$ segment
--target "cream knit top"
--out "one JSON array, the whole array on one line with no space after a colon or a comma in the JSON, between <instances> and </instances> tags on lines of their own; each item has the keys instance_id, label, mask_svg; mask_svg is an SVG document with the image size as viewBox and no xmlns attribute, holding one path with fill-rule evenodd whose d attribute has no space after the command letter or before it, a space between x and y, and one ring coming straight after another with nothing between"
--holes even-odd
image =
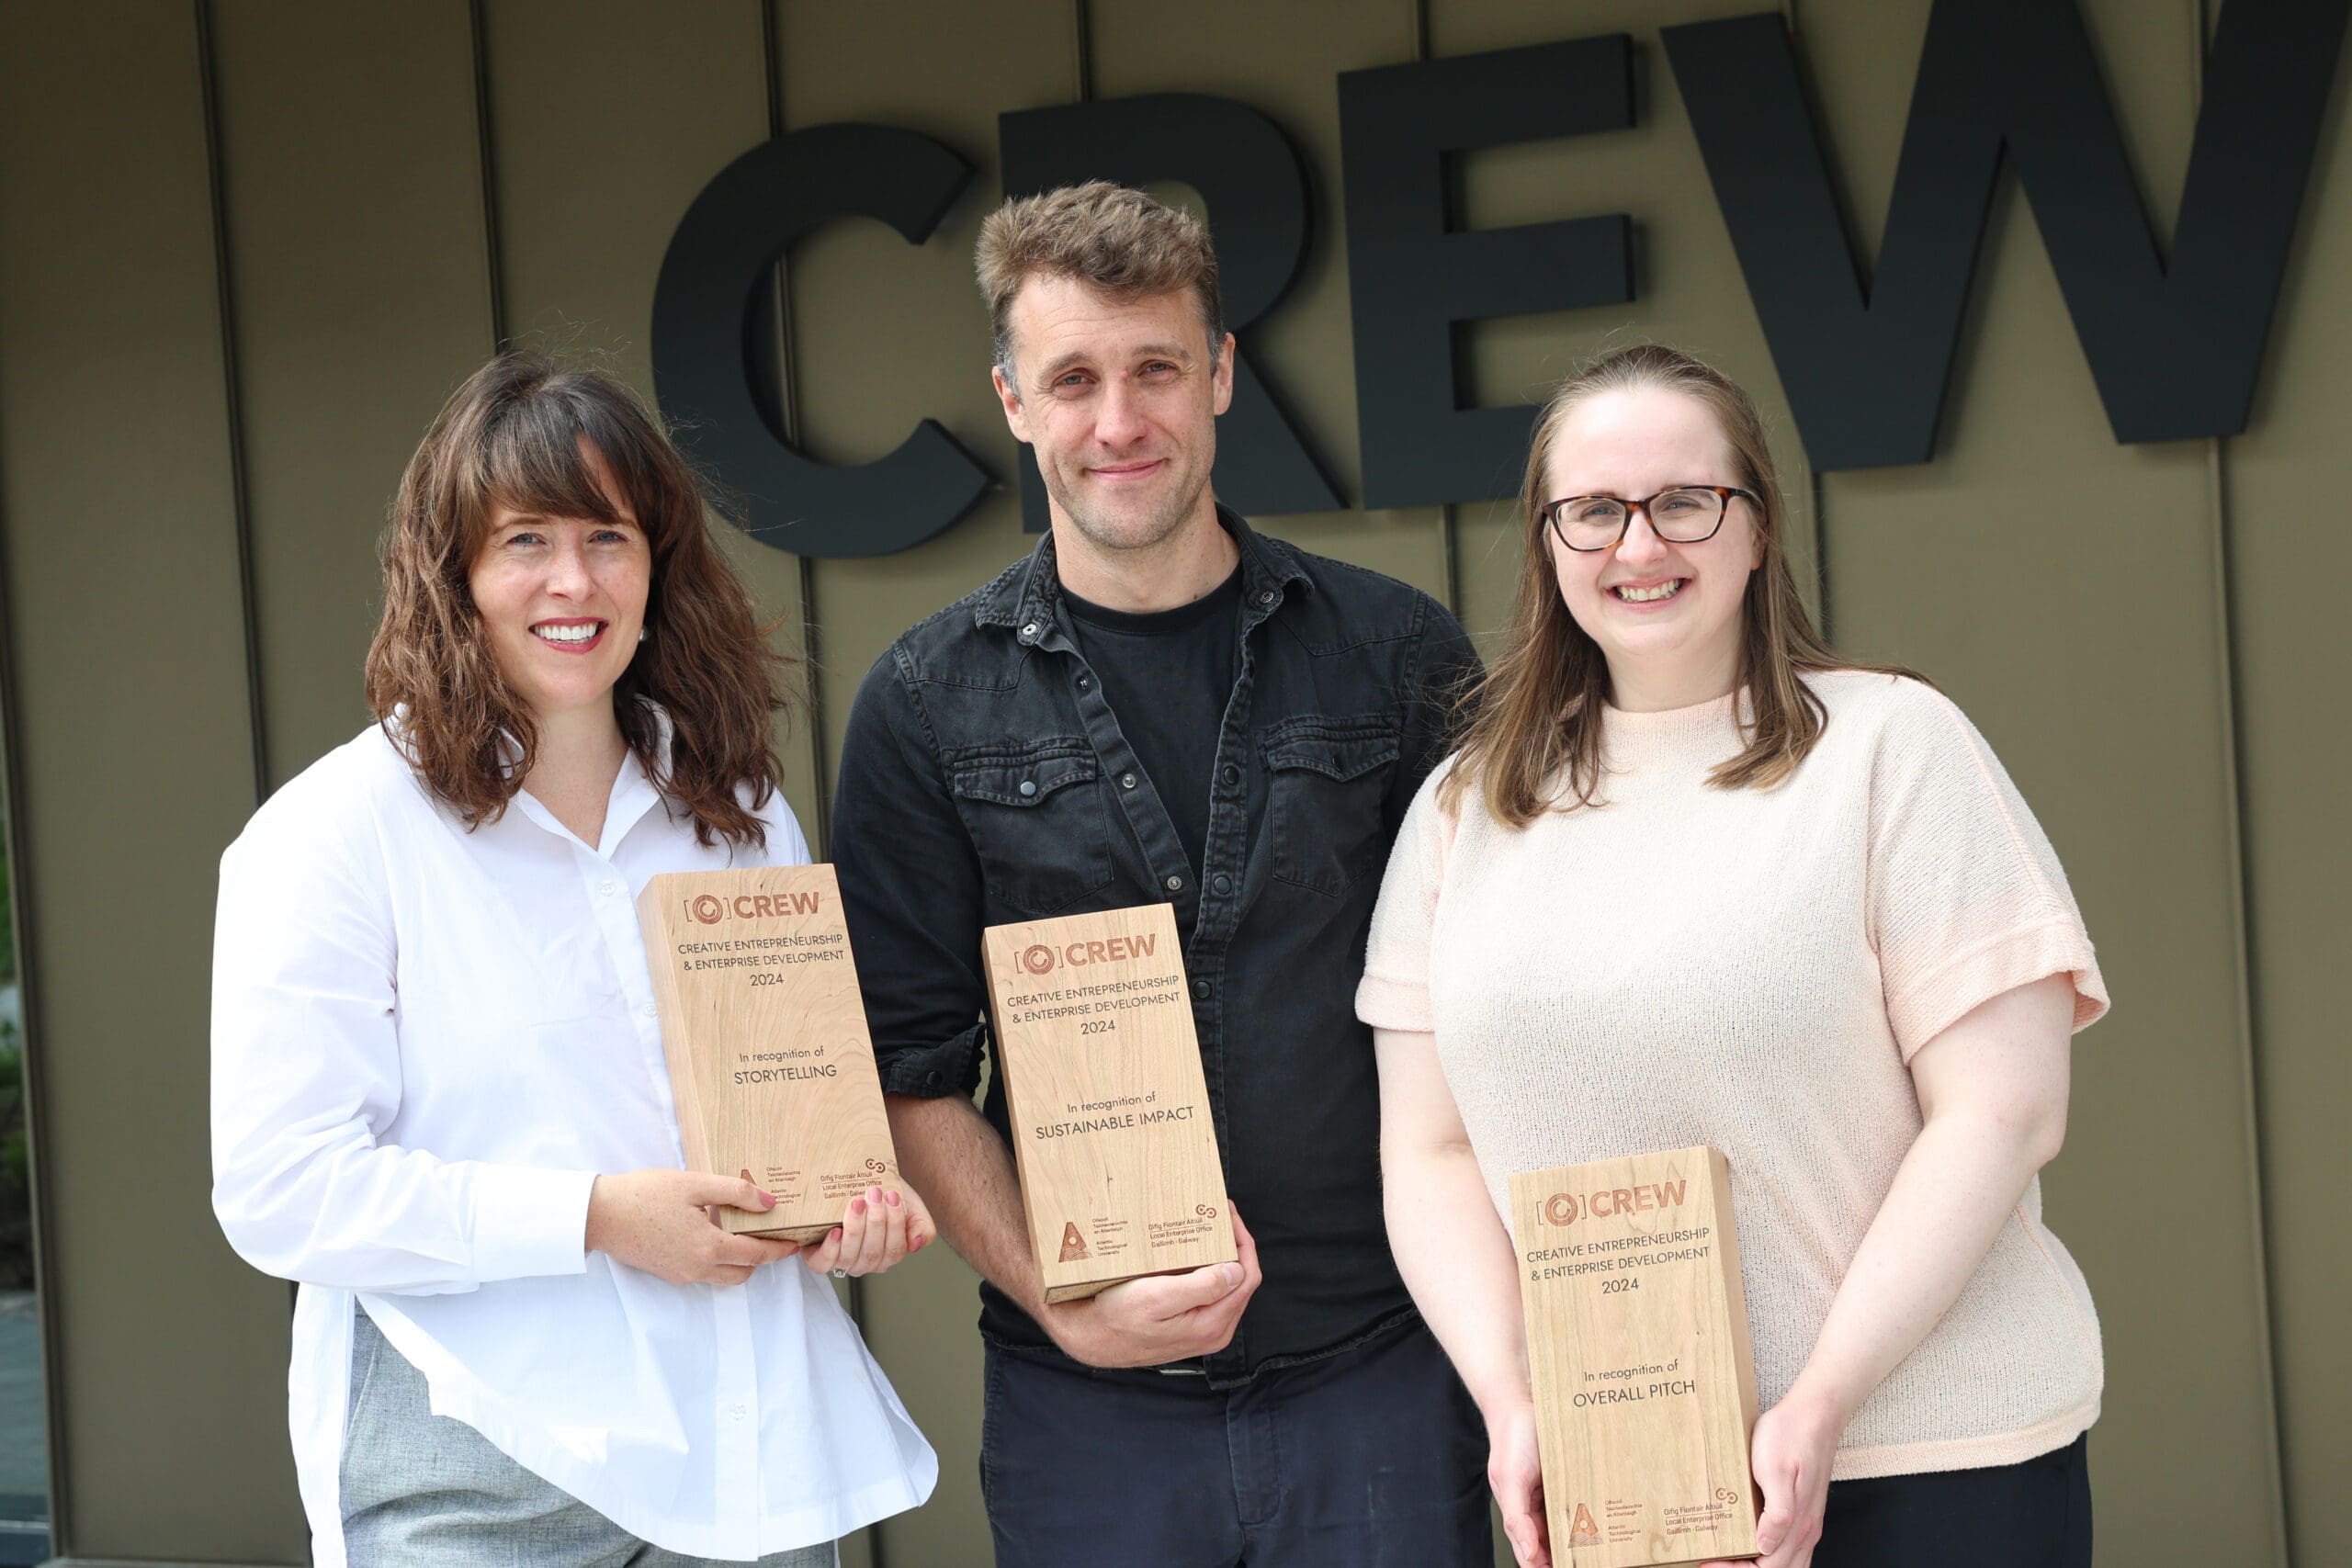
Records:
<instances>
[{"instance_id":1,"label":"cream knit top","mask_svg":"<svg viewBox=\"0 0 2352 1568\"><path fill-rule=\"evenodd\" d=\"M2077 1030L2108 1007L2090 942L2052 847L1983 739L1951 702L1917 682L1849 671L1808 679L1830 716L1819 742L1794 774L1771 790L1710 788L1707 772L1742 748L1731 698L1665 713L1605 712L1602 806L1550 814L1516 831L1489 818L1473 787L1452 816L1438 809L1433 773L1401 827L1372 929L1357 1010L1374 1027L1430 1032L1495 1206L1507 1227L1512 1172L1700 1143L1727 1154L1759 1393L1767 1409L1785 1394L1809 1357L1833 1295L1923 1121L1907 1065L1913 1054L1980 1001L2060 971L2075 985ZM2007 1465L2068 1444L2097 1418L2103 1373L2098 1325L2079 1268L2043 1224L2037 1179L1950 1311L1860 1410L1841 1438L1835 1479Z\"/></svg>"}]
</instances>

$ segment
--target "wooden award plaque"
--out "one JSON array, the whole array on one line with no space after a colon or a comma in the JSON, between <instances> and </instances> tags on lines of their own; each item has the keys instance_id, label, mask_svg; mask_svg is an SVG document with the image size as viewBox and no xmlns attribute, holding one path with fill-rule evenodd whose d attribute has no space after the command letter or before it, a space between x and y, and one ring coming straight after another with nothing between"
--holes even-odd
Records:
<instances>
[{"instance_id":1,"label":"wooden award plaque","mask_svg":"<svg viewBox=\"0 0 2352 1568\"><path fill-rule=\"evenodd\" d=\"M1626 1568L1756 1556L1758 1502L1748 1464L1758 1399L1725 1156L1701 1146L1513 1175L1510 1188L1553 1559L1558 1568Z\"/></svg>"},{"instance_id":2,"label":"wooden award plaque","mask_svg":"<svg viewBox=\"0 0 2352 1568\"><path fill-rule=\"evenodd\" d=\"M1055 1303L1089 1296L1131 1277L1186 1270L1238 1258L1172 908L1161 904L988 928L982 941L999 1071L1008 1093L1016 1163L1046 1301Z\"/></svg>"},{"instance_id":3,"label":"wooden award plaque","mask_svg":"<svg viewBox=\"0 0 2352 1568\"><path fill-rule=\"evenodd\" d=\"M689 1169L745 1176L778 1200L766 1214L720 1208L720 1223L729 1231L813 1243L841 1221L849 1200L872 1185L897 1186L896 1162L833 866L816 864L667 874L651 878L638 902L685 1160Z\"/></svg>"}]
</instances>

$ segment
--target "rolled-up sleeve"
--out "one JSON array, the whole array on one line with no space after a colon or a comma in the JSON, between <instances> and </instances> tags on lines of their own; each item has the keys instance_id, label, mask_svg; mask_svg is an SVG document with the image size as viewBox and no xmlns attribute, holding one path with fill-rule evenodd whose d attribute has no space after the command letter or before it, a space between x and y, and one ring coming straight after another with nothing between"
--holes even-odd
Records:
<instances>
[{"instance_id":1,"label":"rolled-up sleeve","mask_svg":"<svg viewBox=\"0 0 2352 1568\"><path fill-rule=\"evenodd\" d=\"M979 966L985 897L979 863L946 783L917 699L893 649L876 663L861 685L847 725L832 818L833 853L883 1088L888 1092L926 1097L971 1092L978 1087L987 1040L985 980Z\"/></svg>"},{"instance_id":2,"label":"rolled-up sleeve","mask_svg":"<svg viewBox=\"0 0 2352 1568\"><path fill-rule=\"evenodd\" d=\"M380 1140L401 1107L403 1066L395 1014L394 932L380 863L372 870L329 813L272 803L223 857L213 961L211 1110L215 1213L235 1251L266 1273L317 1284L397 1293L454 1293L503 1279L579 1272L584 1268L585 1215L594 1172L452 1159Z\"/></svg>"}]
</instances>

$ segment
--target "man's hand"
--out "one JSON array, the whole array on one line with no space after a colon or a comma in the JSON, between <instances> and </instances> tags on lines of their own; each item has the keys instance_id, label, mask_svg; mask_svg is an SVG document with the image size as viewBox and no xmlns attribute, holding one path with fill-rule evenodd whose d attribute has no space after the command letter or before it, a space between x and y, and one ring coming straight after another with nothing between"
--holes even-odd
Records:
<instances>
[{"instance_id":1,"label":"man's hand","mask_svg":"<svg viewBox=\"0 0 2352 1568\"><path fill-rule=\"evenodd\" d=\"M848 1201L842 1223L800 1255L805 1267L820 1275L837 1269L852 1278L882 1271L923 1247L937 1235L927 1209L911 1188L887 1190L877 1185Z\"/></svg>"},{"instance_id":2,"label":"man's hand","mask_svg":"<svg viewBox=\"0 0 2352 1568\"><path fill-rule=\"evenodd\" d=\"M1065 1352L1084 1364L1105 1368L1149 1367L1206 1355L1228 1345L1243 1310L1263 1279L1254 1241L1236 1210L1232 1215L1239 1261L1205 1267L1187 1272L1127 1280L1086 1299L1045 1306L1038 1321Z\"/></svg>"},{"instance_id":3,"label":"man's hand","mask_svg":"<svg viewBox=\"0 0 2352 1568\"><path fill-rule=\"evenodd\" d=\"M1516 1403L1488 1418L1487 1428L1490 1451L1487 1475L1518 1568L1551 1568L1546 1512L1538 1447L1536 1414L1532 1402Z\"/></svg>"},{"instance_id":4,"label":"man's hand","mask_svg":"<svg viewBox=\"0 0 2352 1568\"><path fill-rule=\"evenodd\" d=\"M591 1190L585 1229L585 1247L676 1284L741 1284L761 1265L789 1258L799 1250L798 1243L729 1234L719 1228L713 1209L726 1207L760 1214L775 1208L775 1199L746 1179L657 1167L619 1175L598 1175Z\"/></svg>"}]
</instances>

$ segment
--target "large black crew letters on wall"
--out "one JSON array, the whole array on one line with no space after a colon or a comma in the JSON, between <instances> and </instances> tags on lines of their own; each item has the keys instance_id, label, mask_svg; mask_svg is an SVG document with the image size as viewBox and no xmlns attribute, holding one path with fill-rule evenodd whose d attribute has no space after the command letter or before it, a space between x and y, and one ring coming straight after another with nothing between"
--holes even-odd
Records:
<instances>
[{"instance_id":1,"label":"large black crew letters on wall","mask_svg":"<svg viewBox=\"0 0 2352 1568\"><path fill-rule=\"evenodd\" d=\"M2005 157L2015 164L2119 443L2233 435L2245 428L2346 28L2352 0L2224 0L2209 52L2178 220L2167 256L2153 234L2076 0L1933 0L1877 265L1857 263L1782 16L1772 13L1663 28L1661 37L1811 464L1825 471L1929 460L1996 182ZM1522 468L1533 408L1463 409L1456 369L1458 325L1479 319L1623 303L1634 299L1631 217L1622 214L1460 232L1450 160L1471 150L1631 127L1634 117L1632 40L1612 35L1342 73L1338 81L1364 508L1469 502L1510 495ZM922 244L971 179L966 160L929 138L893 127L845 124L802 130L745 152L703 189L673 236L655 291L652 351L657 393L685 443L742 501L755 538L812 557L865 557L903 550L952 525L992 482L986 469L930 419L885 458L857 468L825 465L791 447L763 408L752 305L777 255L811 230L841 217L875 217ZM1219 251L1228 325L1238 333L1234 405L1219 427L1219 496L1254 514L1334 510L1345 503L1250 354L1248 333L1295 285L1311 239L1311 174L1296 148L1265 115L1227 97L1171 94L1005 113L999 123L1005 190L1016 196L1091 178L1186 181L1204 197ZM1045 527L1046 498L1024 447L1023 508L1032 532Z\"/></svg>"},{"instance_id":2,"label":"large black crew letters on wall","mask_svg":"<svg viewBox=\"0 0 2352 1568\"><path fill-rule=\"evenodd\" d=\"M1232 401L1218 425L1214 484L1218 498L1242 513L1262 515L1340 509L1345 504L1250 355L1249 328L1270 312L1290 289L1304 261L1311 232L1308 174L1297 150L1273 122L1257 110L1227 97L1168 93L1012 112L999 116L1000 150L1005 194L1012 198L1100 178L1133 186L1168 179L1191 185L1204 202L1217 254L1222 308L1237 343ZM1024 523L1029 532L1043 532L1047 525L1046 497L1031 450L1021 448Z\"/></svg>"},{"instance_id":3,"label":"large black crew letters on wall","mask_svg":"<svg viewBox=\"0 0 2352 1568\"><path fill-rule=\"evenodd\" d=\"M1460 233L1447 232L1446 155L1463 151L1630 127L1634 122L1631 39L1616 35L1343 73L1340 78L1346 218L1365 507L1424 506L1510 496L1524 465L1534 408L1461 410L1453 355L1455 321L1623 302L1632 299L1631 220L1623 214Z\"/></svg>"},{"instance_id":4,"label":"large black crew letters on wall","mask_svg":"<svg viewBox=\"0 0 2352 1568\"><path fill-rule=\"evenodd\" d=\"M910 243L923 243L969 181L971 166L942 144L912 131L877 125L835 124L798 130L755 147L729 164L695 197L671 240L656 284L650 344L657 397L684 446L739 498L751 536L781 549L820 558L871 557L900 551L945 529L979 497L992 478L941 425L926 418L892 453L864 466L827 466L793 448L769 422L753 392L752 302L777 257L802 236L835 219L864 216L888 223Z\"/></svg>"},{"instance_id":5,"label":"large black crew letters on wall","mask_svg":"<svg viewBox=\"0 0 2352 1568\"><path fill-rule=\"evenodd\" d=\"M2205 65L2201 102L2169 264L2157 251L2083 20L2073 0L1938 0L1932 9L1874 278L1865 288L1845 233L1783 18L1769 14L1663 28L1664 41L1776 366L1814 467L1826 471L1928 460L2000 161L2015 162L2118 442L2134 443L2233 434L2245 429L2352 0L2226 0Z\"/></svg>"}]
</instances>

